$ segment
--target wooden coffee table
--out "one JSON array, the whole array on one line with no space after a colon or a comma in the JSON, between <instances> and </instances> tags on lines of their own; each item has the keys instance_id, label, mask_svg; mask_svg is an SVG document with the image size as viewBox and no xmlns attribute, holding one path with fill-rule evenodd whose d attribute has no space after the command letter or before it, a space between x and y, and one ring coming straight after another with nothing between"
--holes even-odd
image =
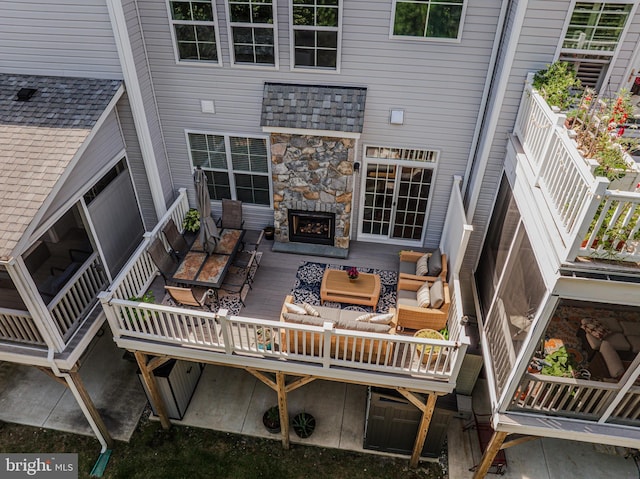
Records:
<instances>
[{"instance_id":1,"label":"wooden coffee table","mask_svg":"<svg viewBox=\"0 0 640 479\"><path fill-rule=\"evenodd\" d=\"M375 308L379 300L380 292L381 288L380 283L380 278L377 274L360 273L358 278L354 281L350 280L345 270L339 270L327 269L324 273L320 290L321 304L325 301L330 301L371 306Z\"/></svg>"}]
</instances>

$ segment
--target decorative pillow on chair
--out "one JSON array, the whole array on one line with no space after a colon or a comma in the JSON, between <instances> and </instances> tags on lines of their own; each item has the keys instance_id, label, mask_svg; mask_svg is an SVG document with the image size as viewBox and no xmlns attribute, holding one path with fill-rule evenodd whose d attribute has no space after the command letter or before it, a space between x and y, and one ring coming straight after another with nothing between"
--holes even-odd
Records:
<instances>
[{"instance_id":1,"label":"decorative pillow on chair","mask_svg":"<svg viewBox=\"0 0 640 479\"><path fill-rule=\"evenodd\" d=\"M439 275L442 271L442 254L440 248L437 248L430 256L428 262L428 275L434 277Z\"/></svg>"},{"instance_id":2,"label":"decorative pillow on chair","mask_svg":"<svg viewBox=\"0 0 640 479\"><path fill-rule=\"evenodd\" d=\"M429 252L420 257L416 262L416 272L415 274L419 276L426 276L428 272L428 258L431 256Z\"/></svg>"},{"instance_id":3,"label":"decorative pillow on chair","mask_svg":"<svg viewBox=\"0 0 640 479\"><path fill-rule=\"evenodd\" d=\"M389 325L393 319L395 314L391 313L386 313L384 314L378 314L373 317L369 320L370 323L379 324Z\"/></svg>"},{"instance_id":4,"label":"decorative pillow on chair","mask_svg":"<svg viewBox=\"0 0 640 479\"><path fill-rule=\"evenodd\" d=\"M305 302L302 305L303 309L305 310L307 314L311 316L318 317L320 316L320 313L311 305Z\"/></svg>"},{"instance_id":5,"label":"decorative pillow on chair","mask_svg":"<svg viewBox=\"0 0 640 479\"><path fill-rule=\"evenodd\" d=\"M356 320L354 321L370 322L371 318L372 318L378 315L378 313L366 313L354 319Z\"/></svg>"},{"instance_id":6,"label":"decorative pillow on chair","mask_svg":"<svg viewBox=\"0 0 640 479\"><path fill-rule=\"evenodd\" d=\"M304 315L308 314L305 308L299 305L285 302L284 305L288 312L298 314Z\"/></svg>"},{"instance_id":7,"label":"decorative pillow on chair","mask_svg":"<svg viewBox=\"0 0 640 479\"><path fill-rule=\"evenodd\" d=\"M431 304L432 308L439 309L443 305L444 301L444 289L442 279L438 278L433 284L430 289Z\"/></svg>"},{"instance_id":8,"label":"decorative pillow on chair","mask_svg":"<svg viewBox=\"0 0 640 479\"><path fill-rule=\"evenodd\" d=\"M597 339L602 340L612 332L601 324L598 320L591 318L586 318L581 320L581 326L586 332L590 334Z\"/></svg>"},{"instance_id":9,"label":"decorative pillow on chair","mask_svg":"<svg viewBox=\"0 0 640 479\"><path fill-rule=\"evenodd\" d=\"M426 280L423 285L419 288L416 294L416 298L419 306L423 308L429 308L430 304L430 292L429 285Z\"/></svg>"}]
</instances>

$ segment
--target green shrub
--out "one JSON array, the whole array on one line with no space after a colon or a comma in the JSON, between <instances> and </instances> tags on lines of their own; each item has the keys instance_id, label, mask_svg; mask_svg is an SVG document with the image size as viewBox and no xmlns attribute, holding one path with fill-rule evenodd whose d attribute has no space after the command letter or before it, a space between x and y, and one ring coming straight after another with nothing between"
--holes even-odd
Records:
<instances>
[{"instance_id":1,"label":"green shrub","mask_svg":"<svg viewBox=\"0 0 640 479\"><path fill-rule=\"evenodd\" d=\"M533 86L547 102L549 105L558 107L562 110L568 110L574 101L573 90L581 86L580 80L577 78L576 73L571 64L567 62L556 61L545 69L539 71L534 75L533 82Z\"/></svg>"}]
</instances>

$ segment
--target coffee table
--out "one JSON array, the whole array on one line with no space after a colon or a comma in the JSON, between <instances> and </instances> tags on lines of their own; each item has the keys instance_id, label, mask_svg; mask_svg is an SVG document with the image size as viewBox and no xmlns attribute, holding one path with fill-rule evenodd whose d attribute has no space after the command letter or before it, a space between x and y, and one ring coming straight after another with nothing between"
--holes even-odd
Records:
<instances>
[{"instance_id":1,"label":"coffee table","mask_svg":"<svg viewBox=\"0 0 640 479\"><path fill-rule=\"evenodd\" d=\"M377 274L361 273L356 280L350 280L345 270L339 270L327 269L324 273L321 285L320 295L322 304L326 301L331 301L371 306L375 308L379 300L380 292L381 288L380 283L380 278Z\"/></svg>"}]
</instances>

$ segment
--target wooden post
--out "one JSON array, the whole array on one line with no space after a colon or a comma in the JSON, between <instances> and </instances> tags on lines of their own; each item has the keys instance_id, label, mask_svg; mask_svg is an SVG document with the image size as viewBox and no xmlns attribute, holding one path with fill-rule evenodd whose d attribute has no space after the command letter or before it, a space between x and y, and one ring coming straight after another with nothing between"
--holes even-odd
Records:
<instances>
[{"instance_id":1,"label":"wooden post","mask_svg":"<svg viewBox=\"0 0 640 479\"><path fill-rule=\"evenodd\" d=\"M69 371L68 375L76 389L95 424L106 443L109 448L113 448L114 441L109 432L93 402L85 387L83 382L77 371Z\"/></svg>"},{"instance_id":2,"label":"wooden post","mask_svg":"<svg viewBox=\"0 0 640 479\"><path fill-rule=\"evenodd\" d=\"M169 429L171 425L164 402L159 392L156 380L152 370L147 367L147 355L139 351L133 351L144 382L149 392L151 401L159 417L161 425L165 429Z\"/></svg>"},{"instance_id":3,"label":"wooden post","mask_svg":"<svg viewBox=\"0 0 640 479\"><path fill-rule=\"evenodd\" d=\"M278 402L283 448L288 450L290 446L289 433L289 422L287 404L287 396L285 382L286 377L284 373L280 371L276 372L276 378Z\"/></svg>"},{"instance_id":4,"label":"wooden post","mask_svg":"<svg viewBox=\"0 0 640 479\"><path fill-rule=\"evenodd\" d=\"M491 439L483 455L480 463L474 473L473 479L484 479L496 455L501 448L504 441L508 434L507 432L499 431L494 431Z\"/></svg>"},{"instance_id":5,"label":"wooden post","mask_svg":"<svg viewBox=\"0 0 640 479\"><path fill-rule=\"evenodd\" d=\"M437 398L436 394L430 393L425 404L420 408L422 411L422 416L410 460L410 467L415 468L418 466L419 461L429 427L435 408Z\"/></svg>"}]
</instances>

